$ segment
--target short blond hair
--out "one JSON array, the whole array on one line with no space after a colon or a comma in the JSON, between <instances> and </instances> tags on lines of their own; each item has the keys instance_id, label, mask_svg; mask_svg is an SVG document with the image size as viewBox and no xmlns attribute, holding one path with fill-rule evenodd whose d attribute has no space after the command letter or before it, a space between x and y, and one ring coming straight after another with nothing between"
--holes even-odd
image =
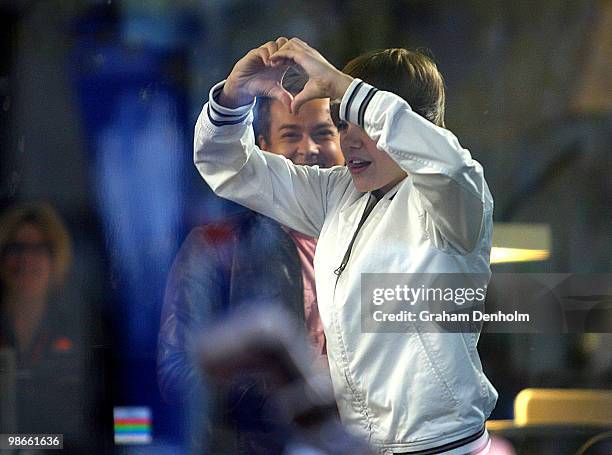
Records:
<instances>
[{"instance_id":1,"label":"short blond hair","mask_svg":"<svg viewBox=\"0 0 612 455\"><path fill-rule=\"evenodd\" d=\"M5 248L13 239L20 227L27 224L34 225L40 229L50 246L53 267L52 276L52 286L60 286L64 283L72 262L72 247L70 237L67 229L61 218L53 207L46 203L30 203L30 204L15 206L8 209L0 216L0 252L4 252Z\"/></svg>"}]
</instances>

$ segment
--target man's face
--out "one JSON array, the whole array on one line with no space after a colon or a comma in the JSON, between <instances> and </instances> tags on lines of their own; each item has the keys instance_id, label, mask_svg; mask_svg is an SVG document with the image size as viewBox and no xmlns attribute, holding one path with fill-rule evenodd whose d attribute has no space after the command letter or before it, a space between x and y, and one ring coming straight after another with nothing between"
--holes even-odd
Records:
<instances>
[{"instance_id":1,"label":"man's face","mask_svg":"<svg viewBox=\"0 0 612 455\"><path fill-rule=\"evenodd\" d=\"M327 167L345 164L340 149L339 134L331 119L328 99L316 99L305 103L300 109L297 115L291 113L288 108L277 100L270 100L270 128L268 141L260 135L258 139L261 149L284 156L296 164L316 165Z\"/></svg>"},{"instance_id":2,"label":"man's face","mask_svg":"<svg viewBox=\"0 0 612 455\"><path fill-rule=\"evenodd\" d=\"M385 152L377 148L377 144L358 126L345 122L340 122L338 127L343 155L357 191L368 192L379 190L384 194L407 176L406 172L402 170L396 162Z\"/></svg>"}]
</instances>

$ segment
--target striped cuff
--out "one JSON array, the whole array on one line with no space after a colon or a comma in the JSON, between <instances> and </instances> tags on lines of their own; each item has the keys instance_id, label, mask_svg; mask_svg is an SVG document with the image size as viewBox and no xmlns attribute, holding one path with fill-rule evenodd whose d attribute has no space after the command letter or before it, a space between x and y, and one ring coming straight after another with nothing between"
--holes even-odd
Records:
<instances>
[{"instance_id":1,"label":"striped cuff","mask_svg":"<svg viewBox=\"0 0 612 455\"><path fill-rule=\"evenodd\" d=\"M352 123L364 128L364 118L367 107L375 94L379 90L359 79L354 79L344 95L340 107L340 117L341 119Z\"/></svg>"},{"instance_id":2,"label":"striped cuff","mask_svg":"<svg viewBox=\"0 0 612 455\"><path fill-rule=\"evenodd\" d=\"M484 426L480 431L472 435L444 445L429 449L405 452L396 452L392 450L384 451L398 455L482 455L487 455L491 443L489 434Z\"/></svg>"},{"instance_id":3,"label":"striped cuff","mask_svg":"<svg viewBox=\"0 0 612 455\"><path fill-rule=\"evenodd\" d=\"M210 121L213 125L218 126L231 125L241 123L246 119L254 106L255 102L250 104L233 109L222 106L216 101L225 84L225 80L216 84L210 91L209 98L209 102L207 105L207 114Z\"/></svg>"}]
</instances>

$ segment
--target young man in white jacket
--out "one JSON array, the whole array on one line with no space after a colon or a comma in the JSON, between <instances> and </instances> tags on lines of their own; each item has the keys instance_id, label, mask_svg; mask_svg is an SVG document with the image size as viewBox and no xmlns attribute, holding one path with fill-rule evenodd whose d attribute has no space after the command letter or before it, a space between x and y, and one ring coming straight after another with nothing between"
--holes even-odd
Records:
<instances>
[{"instance_id":1,"label":"young man in white jacket","mask_svg":"<svg viewBox=\"0 0 612 455\"><path fill-rule=\"evenodd\" d=\"M478 333L450 333L413 331L409 333L364 333L361 328L361 273L461 273L489 277L493 202L480 166L444 127L444 92L442 79L432 61L423 55L402 49L386 50L356 58L341 73L302 40L279 38L249 52L235 66L226 81L216 84L198 120L195 133L195 165L216 194L235 201L306 234L320 238L314 258L318 300L326 337L329 364L341 421L354 431L363 433L380 453L449 454L486 453L489 439L484 426L498 395L483 373L476 348ZM326 168L296 166L282 157L266 153L255 146L251 124L255 96L273 96L296 111L309 99L326 98L339 101L339 128L346 167ZM281 88L283 71L296 63L310 76L304 90L294 97Z\"/></svg>"}]
</instances>

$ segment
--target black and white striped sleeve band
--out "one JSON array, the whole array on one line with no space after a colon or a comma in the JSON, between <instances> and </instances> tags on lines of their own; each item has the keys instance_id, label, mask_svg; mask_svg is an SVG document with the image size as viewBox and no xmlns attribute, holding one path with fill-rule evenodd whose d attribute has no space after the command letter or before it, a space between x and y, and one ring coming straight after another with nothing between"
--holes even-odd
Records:
<instances>
[{"instance_id":1,"label":"black and white striped sleeve band","mask_svg":"<svg viewBox=\"0 0 612 455\"><path fill-rule=\"evenodd\" d=\"M344 95L340 107L340 118L364 128L364 119L366 110L370 102L378 89L358 79L354 79Z\"/></svg>"},{"instance_id":2,"label":"black and white striped sleeve band","mask_svg":"<svg viewBox=\"0 0 612 455\"><path fill-rule=\"evenodd\" d=\"M223 88L225 81L222 81L212 87L209 96L209 102L207 106L207 114L211 123L216 126L231 125L241 123L247 118L255 103L239 107L234 109L225 107L219 104L217 100L219 95Z\"/></svg>"}]
</instances>

